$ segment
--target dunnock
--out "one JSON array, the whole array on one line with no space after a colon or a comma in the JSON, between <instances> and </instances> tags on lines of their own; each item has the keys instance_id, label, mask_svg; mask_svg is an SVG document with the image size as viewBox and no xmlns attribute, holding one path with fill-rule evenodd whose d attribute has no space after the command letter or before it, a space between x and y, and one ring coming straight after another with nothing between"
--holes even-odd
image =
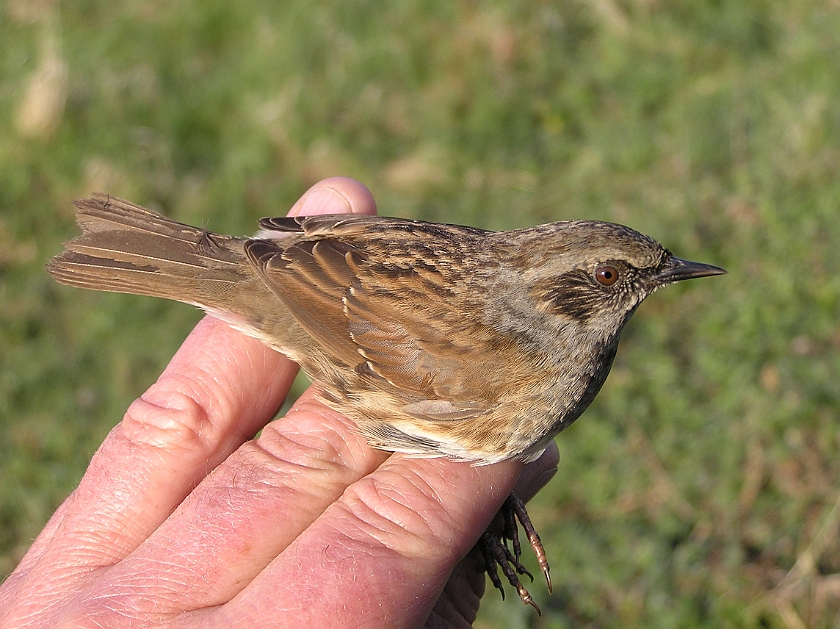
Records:
<instances>
[{"instance_id":1,"label":"dunnock","mask_svg":"<svg viewBox=\"0 0 840 629\"><path fill-rule=\"evenodd\" d=\"M679 259L651 238L621 225L592 221L557 222L506 232L373 216L335 215L263 219L254 238L231 237L184 225L126 201L100 194L75 203L83 234L66 243L66 250L50 262L47 268L59 282L85 288L163 297L193 304L287 355L320 385L323 402L349 416L373 447L428 457L442 456L485 464L512 458L534 460L556 434L573 422L593 400L609 373L623 326L641 302L659 287L676 281L725 273L721 268ZM520 562L515 517L522 523L548 581L548 562L522 502L512 495L503 508L503 532L485 534L480 541L491 580L501 590L496 563L525 602L536 606L516 574L528 574ZM505 544L505 538L513 540L513 554Z\"/></svg>"}]
</instances>

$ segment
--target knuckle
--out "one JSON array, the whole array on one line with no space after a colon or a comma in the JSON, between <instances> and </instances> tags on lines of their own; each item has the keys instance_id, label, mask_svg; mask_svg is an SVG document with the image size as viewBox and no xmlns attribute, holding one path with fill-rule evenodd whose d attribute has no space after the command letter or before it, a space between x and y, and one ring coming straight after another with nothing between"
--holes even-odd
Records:
<instances>
[{"instance_id":1,"label":"knuckle","mask_svg":"<svg viewBox=\"0 0 840 629\"><path fill-rule=\"evenodd\" d=\"M358 534L376 540L386 546L399 550L400 554L415 557L428 557L431 549L438 549L451 554L452 548L447 544L438 543L443 537L450 538L451 526L443 509L435 508L437 502L429 485L419 476L410 474L378 473L375 478L367 477L351 486L342 498L345 508L352 514Z\"/></svg>"},{"instance_id":2,"label":"knuckle","mask_svg":"<svg viewBox=\"0 0 840 629\"><path fill-rule=\"evenodd\" d=\"M119 428L122 436L134 445L142 445L164 449L194 449L207 447L213 440L215 433L213 422L205 406L190 394L179 392L168 392L164 399L160 400L148 393L134 401L129 408Z\"/></svg>"}]
</instances>

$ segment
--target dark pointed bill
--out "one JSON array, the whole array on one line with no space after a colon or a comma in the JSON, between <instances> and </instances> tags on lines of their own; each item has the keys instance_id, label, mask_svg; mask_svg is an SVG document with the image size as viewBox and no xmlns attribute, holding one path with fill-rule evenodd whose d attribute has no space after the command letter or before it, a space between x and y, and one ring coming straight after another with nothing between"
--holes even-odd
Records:
<instances>
[{"instance_id":1,"label":"dark pointed bill","mask_svg":"<svg viewBox=\"0 0 840 629\"><path fill-rule=\"evenodd\" d=\"M662 266L658 274L654 278L657 282L661 284L696 278L725 274L726 270L712 265L685 260L672 255Z\"/></svg>"}]
</instances>

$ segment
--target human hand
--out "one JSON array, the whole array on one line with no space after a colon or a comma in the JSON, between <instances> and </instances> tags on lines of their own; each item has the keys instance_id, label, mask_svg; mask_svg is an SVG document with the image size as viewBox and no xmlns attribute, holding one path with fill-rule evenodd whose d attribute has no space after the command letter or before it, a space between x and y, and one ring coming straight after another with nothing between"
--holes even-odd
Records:
<instances>
[{"instance_id":1,"label":"human hand","mask_svg":"<svg viewBox=\"0 0 840 629\"><path fill-rule=\"evenodd\" d=\"M0 626L147 626L374 627L467 626L474 617L484 585L483 561L468 553L512 489L523 466L512 461L481 467L439 459L417 459L370 449L345 418L317 402L308 390L285 417L268 424L292 383L298 367L279 354L208 316L193 331L158 381L136 401L97 452L77 490L59 508L17 568L0 589ZM375 203L366 188L353 180L333 178L316 185L294 206L292 213L375 213ZM553 445L541 459L526 467L516 491L528 498L553 475L557 454Z\"/></svg>"}]
</instances>

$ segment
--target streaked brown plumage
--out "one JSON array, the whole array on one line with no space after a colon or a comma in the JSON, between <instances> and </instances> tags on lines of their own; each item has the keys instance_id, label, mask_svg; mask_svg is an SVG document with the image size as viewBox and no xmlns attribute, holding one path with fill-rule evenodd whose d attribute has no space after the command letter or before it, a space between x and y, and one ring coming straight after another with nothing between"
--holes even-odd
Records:
<instances>
[{"instance_id":1,"label":"streaked brown plumage","mask_svg":"<svg viewBox=\"0 0 840 629\"><path fill-rule=\"evenodd\" d=\"M260 232L252 239L231 237L184 225L138 206L103 194L76 203L82 233L47 267L58 281L80 287L163 297L194 304L291 357L322 387L324 402L350 416L374 447L426 456L444 456L486 464L510 458L533 460L559 431L571 424L593 400L609 372L622 328L641 301L660 286L674 281L722 273L719 268L677 259L654 240L621 225L591 221L570 221L499 233L473 228L380 217L343 215L262 219Z\"/></svg>"}]
</instances>

